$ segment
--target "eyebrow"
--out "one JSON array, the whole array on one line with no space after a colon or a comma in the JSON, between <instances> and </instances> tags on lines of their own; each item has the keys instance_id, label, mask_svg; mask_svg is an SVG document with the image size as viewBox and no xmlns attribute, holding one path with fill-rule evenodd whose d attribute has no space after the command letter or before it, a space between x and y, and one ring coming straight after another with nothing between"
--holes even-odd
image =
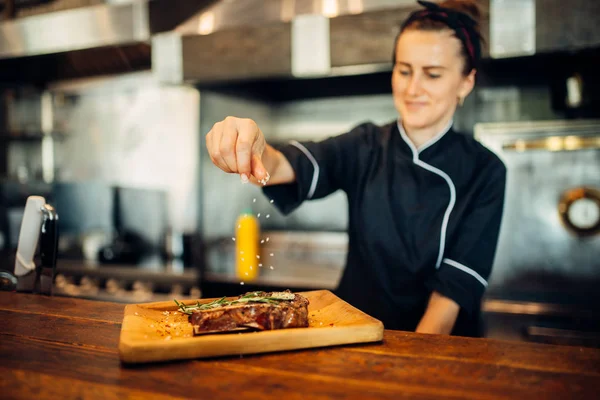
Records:
<instances>
[{"instance_id":1,"label":"eyebrow","mask_svg":"<svg viewBox=\"0 0 600 400\"><path fill-rule=\"evenodd\" d=\"M431 66L427 66L421 67L424 69L447 69L446 67L438 65L429 65ZM395 64L398 64L412 68L412 65L408 63L400 61L399 61Z\"/></svg>"}]
</instances>

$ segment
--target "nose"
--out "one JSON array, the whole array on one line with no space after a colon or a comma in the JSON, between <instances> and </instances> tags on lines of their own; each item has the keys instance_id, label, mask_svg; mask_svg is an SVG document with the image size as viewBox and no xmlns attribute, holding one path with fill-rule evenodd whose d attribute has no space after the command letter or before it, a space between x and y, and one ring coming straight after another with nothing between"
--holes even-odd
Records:
<instances>
[{"instance_id":1,"label":"nose","mask_svg":"<svg viewBox=\"0 0 600 400\"><path fill-rule=\"evenodd\" d=\"M421 88L421 80L418 74L417 75L416 73L411 75L406 91L407 95L412 96L417 96L420 94Z\"/></svg>"}]
</instances>

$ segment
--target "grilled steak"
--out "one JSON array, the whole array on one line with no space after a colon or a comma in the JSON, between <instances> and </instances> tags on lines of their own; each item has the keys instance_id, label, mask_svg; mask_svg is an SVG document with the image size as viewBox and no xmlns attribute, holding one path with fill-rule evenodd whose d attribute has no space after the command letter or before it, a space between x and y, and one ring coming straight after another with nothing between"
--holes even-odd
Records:
<instances>
[{"instance_id":1,"label":"grilled steak","mask_svg":"<svg viewBox=\"0 0 600 400\"><path fill-rule=\"evenodd\" d=\"M199 306L205 308L192 310L189 318L194 330L194 334L198 335L213 332L219 332L245 329L270 330L301 327L308 327L308 299L298 294L293 294L288 290L284 292L250 292L229 300L221 299L208 304Z\"/></svg>"}]
</instances>

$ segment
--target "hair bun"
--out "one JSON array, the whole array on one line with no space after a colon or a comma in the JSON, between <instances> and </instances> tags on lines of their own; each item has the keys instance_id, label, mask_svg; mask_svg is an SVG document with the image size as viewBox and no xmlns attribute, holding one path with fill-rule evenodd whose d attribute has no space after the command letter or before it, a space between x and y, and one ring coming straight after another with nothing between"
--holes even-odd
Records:
<instances>
[{"instance_id":1,"label":"hair bun","mask_svg":"<svg viewBox=\"0 0 600 400\"><path fill-rule=\"evenodd\" d=\"M446 0L439 3L440 6L462 12L466 14L472 18L476 23L477 27L477 31L479 31L479 28L481 16L481 11L478 4L478 0Z\"/></svg>"}]
</instances>

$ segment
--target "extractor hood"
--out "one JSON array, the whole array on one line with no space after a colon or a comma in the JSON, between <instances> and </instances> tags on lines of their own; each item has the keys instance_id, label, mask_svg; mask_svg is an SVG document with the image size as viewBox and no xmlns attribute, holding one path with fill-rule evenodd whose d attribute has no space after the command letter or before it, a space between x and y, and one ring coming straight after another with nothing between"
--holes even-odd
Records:
<instances>
[{"instance_id":1,"label":"extractor hood","mask_svg":"<svg viewBox=\"0 0 600 400\"><path fill-rule=\"evenodd\" d=\"M49 82L63 79L150 69L159 81L174 84L189 83L201 85L269 80L369 75L374 72L386 73L390 70L394 38L401 24L412 11L421 8L415 0L42 0L46 4L81 4L78 8L21 16L15 19L0 21L0 81ZM593 17L600 11L600 1L571 0L568 14L564 14L564 0L481 0L481 31L486 43L482 52L486 59L515 58L553 52L568 52L600 46L600 26Z\"/></svg>"},{"instance_id":2,"label":"extractor hood","mask_svg":"<svg viewBox=\"0 0 600 400\"><path fill-rule=\"evenodd\" d=\"M199 85L251 81L265 79L291 79L363 74L391 69L392 50L395 36L401 24L411 12L421 7L413 0L244 0L244 2L222 1L192 17L173 31L154 35L152 41L152 71L160 81L172 83L192 82Z\"/></svg>"},{"instance_id":3,"label":"extractor hood","mask_svg":"<svg viewBox=\"0 0 600 400\"><path fill-rule=\"evenodd\" d=\"M60 10L21 17L0 21L0 81L16 81L39 82L84 76L122 72L139 69L150 68L151 40L152 36L158 33L172 30L195 13L215 2L215 0L136 0L124 1L110 0L95 5L77 7L78 3L87 4L82 1L70 1L70 7L76 7L60 11L61 4L65 1L55 0L56 8Z\"/></svg>"}]
</instances>

